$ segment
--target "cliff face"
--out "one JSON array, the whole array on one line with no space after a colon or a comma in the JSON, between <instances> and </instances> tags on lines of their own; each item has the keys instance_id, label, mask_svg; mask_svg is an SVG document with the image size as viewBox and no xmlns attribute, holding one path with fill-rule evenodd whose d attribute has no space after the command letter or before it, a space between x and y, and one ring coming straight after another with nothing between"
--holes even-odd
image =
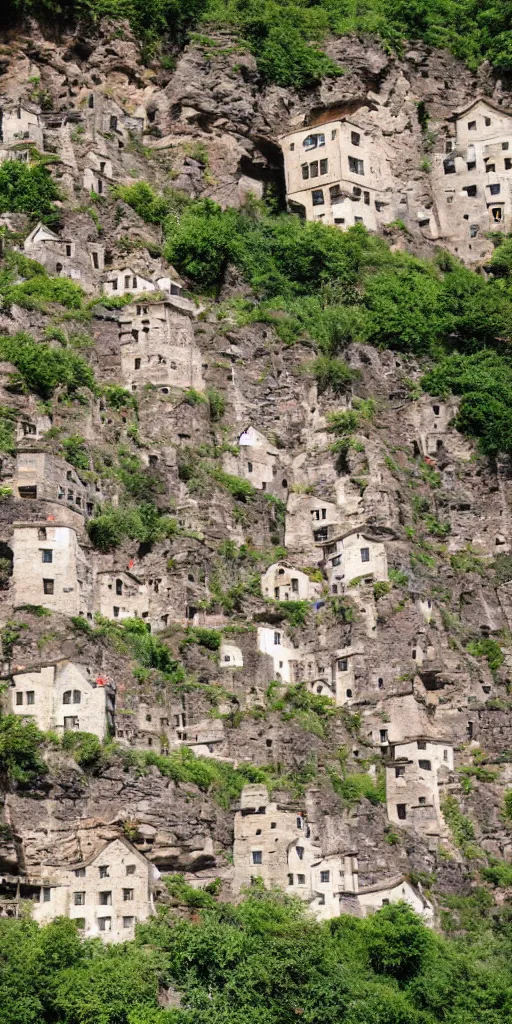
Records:
<instances>
[{"instance_id":1,"label":"cliff face","mask_svg":"<svg viewBox=\"0 0 512 1024\"><path fill-rule=\"evenodd\" d=\"M122 750L165 755L187 747L224 765L266 767L276 782L280 808L304 815L322 855L356 856L361 889L386 884L398 875L424 880L436 905L449 893L467 894L485 857L510 858L510 829L502 806L512 775L508 693L512 618L509 581L491 567L510 550L510 465L486 461L452 424L458 404L429 399L418 386L423 369L409 358L354 343L345 354L355 374L352 394L341 400L319 394L308 368L314 353L306 341L285 347L269 323L237 326L223 302L247 294L237 272L229 267L220 300L197 305L178 294L184 282L160 259L160 226L147 224L109 192L110 186L144 180L233 207L271 188L281 203L285 194L279 138L327 109L358 111L407 198L409 235L388 235L394 244L426 256L435 244L418 226L417 210L435 205L430 176L419 164L429 150L417 105L428 110L430 132L442 134L450 116L483 92L505 107L511 99L485 69L478 79L446 54L416 46L399 61L366 40L339 40L329 48L346 73L304 97L276 87L261 90L253 59L224 33L187 47L173 71L143 67L128 29L104 25L95 39L45 40L35 25L27 38L14 35L1 47L3 127L18 105L41 110L41 149L57 158L48 166L62 192L57 237L25 244L25 255L45 263L48 273L73 277L92 299L118 275L115 296L133 290L135 301L121 309L94 305L82 349L99 386L119 384L137 395L137 412L125 401L116 407L89 391L86 402L71 401L59 390L45 403L12 387L13 367L3 363L0 403L15 411L17 448L2 461L1 544L7 566L2 605L5 670L4 710L31 714L16 693L42 695L42 671L52 671L50 686L67 691L60 675L76 665L106 688L100 711ZM47 749L48 773L36 787L5 783L1 860L8 873L37 874L41 866L79 863L122 831L161 871L182 871L199 884L220 875L231 892L235 794L165 777L155 764L138 768L114 751L107 766L79 767L60 747ZM106 552L94 548L85 527L95 505L124 498L120 478L111 469L130 456L126 474L150 472L156 506L176 517L176 530L152 543L126 539ZM186 671L175 683L108 633L82 631L66 616L67 609L93 626L96 612L114 622L138 614ZM14 302L0 314L3 334L25 331L56 346L66 324L56 307L28 308ZM341 408L357 410L349 453L333 454L328 416ZM3 215L10 247L21 248L33 226L24 215ZM40 590L42 549L62 560L54 589ZM79 435L88 452L88 470L67 463L65 439ZM45 728L72 729L72 711L54 704ZM144 305L141 280L165 299ZM198 393L222 396L220 416ZM258 584L271 566L267 595ZM218 631L220 647L200 629ZM473 822L461 840L460 822Z\"/></svg>"}]
</instances>

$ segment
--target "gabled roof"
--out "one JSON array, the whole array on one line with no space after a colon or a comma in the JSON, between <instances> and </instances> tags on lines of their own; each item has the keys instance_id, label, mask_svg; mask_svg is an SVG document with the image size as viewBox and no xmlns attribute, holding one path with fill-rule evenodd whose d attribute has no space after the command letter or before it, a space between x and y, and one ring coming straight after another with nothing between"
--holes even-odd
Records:
<instances>
[{"instance_id":1,"label":"gabled roof","mask_svg":"<svg viewBox=\"0 0 512 1024\"><path fill-rule=\"evenodd\" d=\"M39 231L41 230L50 236L50 240L59 242L63 240L54 232L40 221L36 226L30 233L24 241L24 247L33 242Z\"/></svg>"},{"instance_id":2,"label":"gabled roof","mask_svg":"<svg viewBox=\"0 0 512 1024\"><path fill-rule=\"evenodd\" d=\"M148 859L139 851L123 836L119 835L109 840L105 841L100 848L86 859L84 860L67 866L68 870L74 871L81 868L85 868L91 865L101 857L109 847L118 842L122 844L127 850L131 854L136 857L148 867L148 871L154 867ZM57 866L51 864L47 866ZM64 865L58 865L62 868Z\"/></svg>"},{"instance_id":3,"label":"gabled roof","mask_svg":"<svg viewBox=\"0 0 512 1024\"><path fill-rule=\"evenodd\" d=\"M512 111L501 106L487 97L482 95L480 95L469 103L468 105L460 110L454 112L450 120L457 120L469 112L479 103L483 103L491 109L499 113L512 118Z\"/></svg>"}]
</instances>

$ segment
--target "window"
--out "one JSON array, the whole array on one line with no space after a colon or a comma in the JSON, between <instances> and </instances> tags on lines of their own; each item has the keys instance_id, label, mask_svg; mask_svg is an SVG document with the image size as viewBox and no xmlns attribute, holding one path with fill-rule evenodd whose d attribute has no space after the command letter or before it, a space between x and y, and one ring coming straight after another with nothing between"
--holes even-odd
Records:
<instances>
[{"instance_id":1,"label":"window","mask_svg":"<svg viewBox=\"0 0 512 1024\"><path fill-rule=\"evenodd\" d=\"M73 902L75 906L81 906L85 905L85 891L79 892L74 892L73 897Z\"/></svg>"},{"instance_id":2,"label":"window","mask_svg":"<svg viewBox=\"0 0 512 1024\"><path fill-rule=\"evenodd\" d=\"M405 766L400 765L395 767L395 778L400 778L405 776Z\"/></svg>"},{"instance_id":3,"label":"window","mask_svg":"<svg viewBox=\"0 0 512 1024\"><path fill-rule=\"evenodd\" d=\"M329 870L325 870L320 872L320 882L323 883L328 883L330 880L330 872Z\"/></svg>"},{"instance_id":4,"label":"window","mask_svg":"<svg viewBox=\"0 0 512 1024\"><path fill-rule=\"evenodd\" d=\"M110 130L115 131L117 131L118 120L116 115L111 115L110 118L109 124Z\"/></svg>"},{"instance_id":5,"label":"window","mask_svg":"<svg viewBox=\"0 0 512 1024\"><path fill-rule=\"evenodd\" d=\"M127 902L128 901L133 901L134 897L134 889L124 888L123 891L123 901Z\"/></svg>"},{"instance_id":6,"label":"window","mask_svg":"<svg viewBox=\"0 0 512 1024\"><path fill-rule=\"evenodd\" d=\"M262 863L262 851L260 850L254 850L256 851L252 851L252 863L254 864L261 865Z\"/></svg>"},{"instance_id":7,"label":"window","mask_svg":"<svg viewBox=\"0 0 512 1024\"><path fill-rule=\"evenodd\" d=\"M351 698L353 694L351 689L347 689L346 692L346 696L347 698Z\"/></svg>"},{"instance_id":8,"label":"window","mask_svg":"<svg viewBox=\"0 0 512 1024\"><path fill-rule=\"evenodd\" d=\"M430 771L431 769L431 762L430 760L426 760L420 759L418 763L419 764L419 768L425 770Z\"/></svg>"},{"instance_id":9,"label":"window","mask_svg":"<svg viewBox=\"0 0 512 1024\"><path fill-rule=\"evenodd\" d=\"M291 589L293 593L298 593L299 591L299 583L298 579L292 577L291 582Z\"/></svg>"},{"instance_id":10,"label":"window","mask_svg":"<svg viewBox=\"0 0 512 1024\"><path fill-rule=\"evenodd\" d=\"M303 859L304 852L304 848L300 846L297 846L296 849L297 856L299 860Z\"/></svg>"},{"instance_id":11,"label":"window","mask_svg":"<svg viewBox=\"0 0 512 1024\"><path fill-rule=\"evenodd\" d=\"M337 659L337 665L338 671L344 672L348 670L348 660L347 656L342 658Z\"/></svg>"},{"instance_id":12,"label":"window","mask_svg":"<svg viewBox=\"0 0 512 1024\"><path fill-rule=\"evenodd\" d=\"M417 749L420 750L426 750L426 741L424 740L418 740L417 743Z\"/></svg>"},{"instance_id":13,"label":"window","mask_svg":"<svg viewBox=\"0 0 512 1024\"><path fill-rule=\"evenodd\" d=\"M497 223L502 221L502 208L500 207L495 207L491 209L491 214L494 222Z\"/></svg>"},{"instance_id":14,"label":"window","mask_svg":"<svg viewBox=\"0 0 512 1024\"><path fill-rule=\"evenodd\" d=\"M280 645L281 643L281 635L278 631L274 632L274 645Z\"/></svg>"},{"instance_id":15,"label":"window","mask_svg":"<svg viewBox=\"0 0 512 1024\"><path fill-rule=\"evenodd\" d=\"M253 471L253 464L252 462L248 462L247 465L247 469L249 473L252 473Z\"/></svg>"},{"instance_id":16,"label":"window","mask_svg":"<svg viewBox=\"0 0 512 1024\"><path fill-rule=\"evenodd\" d=\"M72 693L71 689L70 691L65 691L63 695L63 704L71 704Z\"/></svg>"},{"instance_id":17,"label":"window","mask_svg":"<svg viewBox=\"0 0 512 1024\"><path fill-rule=\"evenodd\" d=\"M470 234L470 238L475 238L478 234L478 225L470 225L469 234Z\"/></svg>"},{"instance_id":18,"label":"window","mask_svg":"<svg viewBox=\"0 0 512 1024\"><path fill-rule=\"evenodd\" d=\"M78 729L79 723L78 717L74 716L64 716L64 731L68 731Z\"/></svg>"},{"instance_id":19,"label":"window","mask_svg":"<svg viewBox=\"0 0 512 1024\"><path fill-rule=\"evenodd\" d=\"M97 181L97 191L100 196L103 192L103 183L99 178Z\"/></svg>"},{"instance_id":20,"label":"window","mask_svg":"<svg viewBox=\"0 0 512 1024\"><path fill-rule=\"evenodd\" d=\"M109 866L107 865L103 865L99 866L99 876L100 878L104 878L109 877Z\"/></svg>"},{"instance_id":21,"label":"window","mask_svg":"<svg viewBox=\"0 0 512 1024\"><path fill-rule=\"evenodd\" d=\"M359 146L360 144L360 134L352 130L351 135L351 143L355 146Z\"/></svg>"},{"instance_id":22,"label":"window","mask_svg":"<svg viewBox=\"0 0 512 1024\"><path fill-rule=\"evenodd\" d=\"M50 902L51 900L51 889L49 888L43 888L43 902Z\"/></svg>"},{"instance_id":23,"label":"window","mask_svg":"<svg viewBox=\"0 0 512 1024\"><path fill-rule=\"evenodd\" d=\"M355 224L361 224L365 221L363 221L363 217L359 216L355 216L354 220Z\"/></svg>"},{"instance_id":24,"label":"window","mask_svg":"<svg viewBox=\"0 0 512 1024\"><path fill-rule=\"evenodd\" d=\"M77 690L73 690L73 704L80 704L81 702L81 691Z\"/></svg>"},{"instance_id":25,"label":"window","mask_svg":"<svg viewBox=\"0 0 512 1024\"><path fill-rule=\"evenodd\" d=\"M444 173L447 174L456 173L455 161L453 157L449 156L443 161Z\"/></svg>"},{"instance_id":26,"label":"window","mask_svg":"<svg viewBox=\"0 0 512 1024\"><path fill-rule=\"evenodd\" d=\"M123 928L129 928L133 927L134 923L134 919L135 920L133 916L123 916Z\"/></svg>"},{"instance_id":27,"label":"window","mask_svg":"<svg viewBox=\"0 0 512 1024\"><path fill-rule=\"evenodd\" d=\"M486 171L487 173L496 171L496 166L493 162L492 164L486 164Z\"/></svg>"},{"instance_id":28,"label":"window","mask_svg":"<svg viewBox=\"0 0 512 1024\"><path fill-rule=\"evenodd\" d=\"M115 584L116 592L117 595L122 595L123 591L123 582L121 579L117 579Z\"/></svg>"},{"instance_id":29,"label":"window","mask_svg":"<svg viewBox=\"0 0 512 1024\"><path fill-rule=\"evenodd\" d=\"M349 171L356 174L363 175L364 173L364 165L363 160L349 156L348 161L349 167Z\"/></svg>"},{"instance_id":30,"label":"window","mask_svg":"<svg viewBox=\"0 0 512 1024\"><path fill-rule=\"evenodd\" d=\"M119 616L120 610L119 606L113 606L113 616L114 618L118 618Z\"/></svg>"},{"instance_id":31,"label":"window","mask_svg":"<svg viewBox=\"0 0 512 1024\"><path fill-rule=\"evenodd\" d=\"M134 276L132 279L132 287L135 288L137 287L137 277Z\"/></svg>"},{"instance_id":32,"label":"window","mask_svg":"<svg viewBox=\"0 0 512 1024\"><path fill-rule=\"evenodd\" d=\"M381 729L380 732L380 743L385 745L388 741L388 731L385 729Z\"/></svg>"},{"instance_id":33,"label":"window","mask_svg":"<svg viewBox=\"0 0 512 1024\"><path fill-rule=\"evenodd\" d=\"M320 161L320 174L322 175L328 173L328 161L327 159L323 159L321 160Z\"/></svg>"},{"instance_id":34,"label":"window","mask_svg":"<svg viewBox=\"0 0 512 1024\"><path fill-rule=\"evenodd\" d=\"M327 540L328 532L327 527L323 527L314 531L314 538L315 542L319 542Z\"/></svg>"},{"instance_id":35,"label":"window","mask_svg":"<svg viewBox=\"0 0 512 1024\"><path fill-rule=\"evenodd\" d=\"M306 879L304 874L298 874L297 877L297 884L300 885L305 885Z\"/></svg>"},{"instance_id":36,"label":"window","mask_svg":"<svg viewBox=\"0 0 512 1024\"><path fill-rule=\"evenodd\" d=\"M288 885L293 885L293 874L289 873L288 876Z\"/></svg>"},{"instance_id":37,"label":"window","mask_svg":"<svg viewBox=\"0 0 512 1024\"><path fill-rule=\"evenodd\" d=\"M54 579L43 579L43 591L45 595L54 595Z\"/></svg>"},{"instance_id":38,"label":"window","mask_svg":"<svg viewBox=\"0 0 512 1024\"><path fill-rule=\"evenodd\" d=\"M318 140L318 146L320 147L325 145L325 135L321 133L317 136Z\"/></svg>"},{"instance_id":39,"label":"window","mask_svg":"<svg viewBox=\"0 0 512 1024\"><path fill-rule=\"evenodd\" d=\"M448 751L446 748L443 752L443 760L446 761L448 760Z\"/></svg>"},{"instance_id":40,"label":"window","mask_svg":"<svg viewBox=\"0 0 512 1024\"><path fill-rule=\"evenodd\" d=\"M134 369L138 370L141 366L141 358L139 357L134 359Z\"/></svg>"},{"instance_id":41,"label":"window","mask_svg":"<svg viewBox=\"0 0 512 1024\"><path fill-rule=\"evenodd\" d=\"M370 205L370 192L365 190L363 194L364 202L365 205Z\"/></svg>"},{"instance_id":42,"label":"window","mask_svg":"<svg viewBox=\"0 0 512 1024\"><path fill-rule=\"evenodd\" d=\"M18 692L17 691L15 700L16 706L24 705L23 704L23 694L22 692Z\"/></svg>"},{"instance_id":43,"label":"window","mask_svg":"<svg viewBox=\"0 0 512 1024\"><path fill-rule=\"evenodd\" d=\"M505 158L504 163L504 170L508 170L512 169L512 158Z\"/></svg>"},{"instance_id":44,"label":"window","mask_svg":"<svg viewBox=\"0 0 512 1024\"><path fill-rule=\"evenodd\" d=\"M337 130L336 129L332 129L334 130L331 130L331 140L333 140L335 139L337 134Z\"/></svg>"},{"instance_id":45,"label":"window","mask_svg":"<svg viewBox=\"0 0 512 1024\"><path fill-rule=\"evenodd\" d=\"M99 266L98 253L94 251L91 254L92 257L93 269L99 269Z\"/></svg>"},{"instance_id":46,"label":"window","mask_svg":"<svg viewBox=\"0 0 512 1024\"><path fill-rule=\"evenodd\" d=\"M318 176L318 161L314 161L310 163L309 168L310 177L314 177Z\"/></svg>"},{"instance_id":47,"label":"window","mask_svg":"<svg viewBox=\"0 0 512 1024\"><path fill-rule=\"evenodd\" d=\"M99 931L111 931L112 921L111 917L99 917L98 921Z\"/></svg>"},{"instance_id":48,"label":"window","mask_svg":"<svg viewBox=\"0 0 512 1024\"><path fill-rule=\"evenodd\" d=\"M472 121L468 123L468 129L469 131L476 130L476 121Z\"/></svg>"},{"instance_id":49,"label":"window","mask_svg":"<svg viewBox=\"0 0 512 1024\"><path fill-rule=\"evenodd\" d=\"M27 705L34 705L35 703L35 691L27 691L26 696L26 701Z\"/></svg>"},{"instance_id":50,"label":"window","mask_svg":"<svg viewBox=\"0 0 512 1024\"><path fill-rule=\"evenodd\" d=\"M406 818L406 805L404 804L397 804L396 806L397 812L397 816L399 820L405 820Z\"/></svg>"},{"instance_id":51,"label":"window","mask_svg":"<svg viewBox=\"0 0 512 1024\"><path fill-rule=\"evenodd\" d=\"M485 120L485 124L486 126L490 126L491 124L491 118L486 116L484 120Z\"/></svg>"},{"instance_id":52,"label":"window","mask_svg":"<svg viewBox=\"0 0 512 1024\"><path fill-rule=\"evenodd\" d=\"M503 151L507 151L509 148L509 143L510 142L506 141L501 143L501 148Z\"/></svg>"},{"instance_id":53,"label":"window","mask_svg":"<svg viewBox=\"0 0 512 1024\"><path fill-rule=\"evenodd\" d=\"M303 821L301 816L297 816L296 819L296 826L298 829L302 829L303 825Z\"/></svg>"},{"instance_id":54,"label":"window","mask_svg":"<svg viewBox=\"0 0 512 1024\"><path fill-rule=\"evenodd\" d=\"M425 796L421 796L420 798L419 796L419 805L423 806L426 805L426 798Z\"/></svg>"},{"instance_id":55,"label":"window","mask_svg":"<svg viewBox=\"0 0 512 1024\"><path fill-rule=\"evenodd\" d=\"M478 186L474 185L463 186L463 191L465 191L468 197L476 197L477 195L477 187Z\"/></svg>"},{"instance_id":56,"label":"window","mask_svg":"<svg viewBox=\"0 0 512 1024\"><path fill-rule=\"evenodd\" d=\"M370 560L370 552L368 547L365 547L360 549L361 561L364 562L369 562Z\"/></svg>"},{"instance_id":57,"label":"window","mask_svg":"<svg viewBox=\"0 0 512 1024\"><path fill-rule=\"evenodd\" d=\"M306 181L309 177L309 168L307 163L305 163L301 165L302 178Z\"/></svg>"},{"instance_id":58,"label":"window","mask_svg":"<svg viewBox=\"0 0 512 1024\"><path fill-rule=\"evenodd\" d=\"M492 184L489 186L490 194L493 195L498 195L500 192L500 184L494 183L496 184Z\"/></svg>"},{"instance_id":59,"label":"window","mask_svg":"<svg viewBox=\"0 0 512 1024\"><path fill-rule=\"evenodd\" d=\"M332 559L331 564L333 568L339 566L341 563L341 555L337 555L333 558Z\"/></svg>"},{"instance_id":60,"label":"window","mask_svg":"<svg viewBox=\"0 0 512 1024\"><path fill-rule=\"evenodd\" d=\"M74 870L75 877L79 878L87 876L86 875L86 869L84 868L79 868Z\"/></svg>"},{"instance_id":61,"label":"window","mask_svg":"<svg viewBox=\"0 0 512 1024\"><path fill-rule=\"evenodd\" d=\"M290 151L294 151L295 147L295 143L291 143L289 149L290 147Z\"/></svg>"},{"instance_id":62,"label":"window","mask_svg":"<svg viewBox=\"0 0 512 1024\"><path fill-rule=\"evenodd\" d=\"M323 190L314 190L312 193L312 205L315 206L324 205L324 195Z\"/></svg>"},{"instance_id":63,"label":"window","mask_svg":"<svg viewBox=\"0 0 512 1024\"><path fill-rule=\"evenodd\" d=\"M317 147L318 143L318 139L316 135L310 135L304 139L303 144L303 148L306 150L310 150Z\"/></svg>"},{"instance_id":64,"label":"window","mask_svg":"<svg viewBox=\"0 0 512 1024\"><path fill-rule=\"evenodd\" d=\"M99 894L99 905L112 905L112 891L101 891Z\"/></svg>"}]
</instances>

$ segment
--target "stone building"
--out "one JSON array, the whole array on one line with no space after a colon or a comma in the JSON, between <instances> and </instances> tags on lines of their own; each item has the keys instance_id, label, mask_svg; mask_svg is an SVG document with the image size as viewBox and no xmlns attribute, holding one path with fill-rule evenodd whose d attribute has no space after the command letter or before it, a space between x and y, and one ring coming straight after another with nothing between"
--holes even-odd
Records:
<instances>
[{"instance_id":1,"label":"stone building","mask_svg":"<svg viewBox=\"0 0 512 1024\"><path fill-rule=\"evenodd\" d=\"M340 594L346 592L350 585L361 578L368 579L372 582L388 580L387 559L385 545L380 541L375 539L368 533L360 531L353 531L341 537L333 537L327 544L323 543L324 561L324 568L328 581L330 594Z\"/></svg>"},{"instance_id":2,"label":"stone building","mask_svg":"<svg viewBox=\"0 0 512 1024\"><path fill-rule=\"evenodd\" d=\"M85 557L79 547L76 530L70 526L59 525L54 521L38 522L14 522L13 527L13 567L14 601L16 605L30 604L43 606L68 616L73 616L83 613L84 601L86 607L86 575Z\"/></svg>"},{"instance_id":3,"label":"stone building","mask_svg":"<svg viewBox=\"0 0 512 1024\"><path fill-rule=\"evenodd\" d=\"M219 652L219 668L243 668L243 654L241 650L237 645L230 643L222 642Z\"/></svg>"},{"instance_id":4,"label":"stone building","mask_svg":"<svg viewBox=\"0 0 512 1024\"><path fill-rule=\"evenodd\" d=\"M442 144L444 151L433 154L432 183L438 227L438 238L449 244L464 258L471 261L489 252L489 243L484 239L487 232L509 233L512 228L512 113L486 98L478 98L453 115L453 134L445 135Z\"/></svg>"},{"instance_id":5,"label":"stone building","mask_svg":"<svg viewBox=\"0 0 512 1024\"><path fill-rule=\"evenodd\" d=\"M272 678L291 685L295 680L295 664L298 658L298 652L281 627L258 626L258 648L261 653L269 656L272 660Z\"/></svg>"},{"instance_id":6,"label":"stone building","mask_svg":"<svg viewBox=\"0 0 512 1024\"><path fill-rule=\"evenodd\" d=\"M426 736L420 736L402 743L398 743L390 748L391 759L386 766L386 791L388 816L391 822L417 829L428 835L438 835L444 826L440 805L442 801L442 790L446 785L453 768L453 747L443 739L436 739Z\"/></svg>"},{"instance_id":7,"label":"stone building","mask_svg":"<svg viewBox=\"0 0 512 1024\"><path fill-rule=\"evenodd\" d=\"M310 692L333 699L338 707L358 700L360 696L357 689L356 680L359 669L363 662L364 648L357 646L349 646L335 651L322 651L311 653L301 653L301 664L297 671L305 682Z\"/></svg>"},{"instance_id":8,"label":"stone building","mask_svg":"<svg viewBox=\"0 0 512 1024\"><path fill-rule=\"evenodd\" d=\"M168 393L171 387L202 389L204 385L202 377L202 355L194 340L193 328L189 317L176 311L171 302L164 301L126 306L119 318L119 333L121 357L121 371L123 383L134 392L148 384L157 387L164 393Z\"/></svg>"},{"instance_id":9,"label":"stone building","mask_svg":"<svg viewBox=\"0 0 512 1024\"><path fill-rule=\"evenodd\" d=\"M43 151L43 134L39 110L33 106L21 103L8 110L4 108L0 110L0 161L2 157L2 151L5 151L2 159L6 159L5 150L24 142L34 144L39 150Z\"/></svg>"},{"instance_id":10,"label":"stone building","mask_svg":"<svg viewBox=\"0 0 512 1024\"><path fill-rule=\"evenodd\" d=\"M248 426L239 436L237 442L239 449L237 456L228 452L224 454L223 465L226 472L236 475L249 481L255 488L265 491L272 491L278 471L278 451L261 432L252 426Z\"/></svg>"},{"instance_id":11,"label":"stone building","mask_svg":"<svg viewBox=\"0 0 512 1024\"><path fill-rule=\"evenodd\" d=\"M99 195L105 195L113 176L112 167L112 162L108 156L102 153L95 152L91 150L87 155L83 178L83 187L88 191L92 191Z\"/></svg>"},{"instance_id":12,"label":"stone building","mask_svg":"<svg viewBox=\"0 0 512 1024\"><path fill-rule=\"evenodd\" d=\"M18 913L20 899L30 899L33 903L33 918L40 923L47 923L57 917L66 916L75 922L85 938L99 937L106 942L119 942L133 939L136 923L144 921L153 913L152 886L159 874L156 868L124 838L119 837L108 841L87 860L65 867L50 864L41 866L37 878L30 879L31 893L23 892L29 880L19 879Z\"/></svg>"},{"instance_id":13,"label":"stone building","mask_svg":"<svg viewBox=\"0 0 512 1024\"><path fill-rule=\"evenodd\" d=\"M282 563L275 563L264 573L261 579L261 588L263 596L269 598L280 601L316 601L321 595L321 584L317 582L312 582L307 574Z\"/></svg>"},{"instance_id":14,"label":"stone building","mask_svg":"<svg viewBox=\"0 0 512 1024\"><path fill-rule=\"evenodd\" d=\"M104 271L104 246L97 242L89 242L85 245L78 244L70 238L62 238L40 222L25 239L23 244L24 250L28 257L42 264L50 274L70 278L77 282L88 292L96 291L97 286L96 277Z\"/></svg>"},{"instance_id":15,"label":"stone building","mask_svg":"<svg viewBox=\"0 0 512 1024\"><path fill-rule=\"evenodd\" d=\"M306 901L317 920L331 919L343 913L364 916L389 903L404 900L423 916L427 923L431 923L433 916L432 907L419 891L401 876L359 889L357 855L352 849L323 856L321 849L311 840L309 826L303 814L282 806L271 800L265 787L257 784L244 787L240 800L240 808L235 812L233 861L234 867L233 889L236 894L260 877L268 889L275 886Z\"/></svg>"},{"instance_id":16,"label":"stone building","mask_svg":"<svg viewBox=\"0 0 512 1024\"><path fill-rule=\"evenodd\" d=\"M63 659L57 662L43 663L13 672L12 681L7 692L10 712L24 717L31 716L42 731L55 731L59 734L73 729L93 733L101 740L114 731L114 708L115 692L113 686L88 665Z\"/></svg>"},{"instance_id":17,"label":"stone building","mask_svg":"<svg viewBox=\"0 0 512 1024\"><path fill-rule=\"evenodd\" d=\"M322 558L322 550L318 545L322 544L331 536L339 534L341 527L341 514L336 504L310 495L295 492L291 492L288 497L285 524L285 546L289 549L293 549L295 554L300 554L308 562L319 564Z\"/></svg>"},{"instance_id":18,"label":"stone building","mask_svg":"<svg viewBox=\"0 0 512 1024\"><path fill-rule=\"evenodd\" d=\"M396 205L391 190L394 184L390 168L390 157L382 140L376 138L355 120L328 111L312 121L310 126L288 134L280 140L284 157L287 198L291 208L300 208L308 220L321 220L324 224L337 225L344 229L360 223L373 232L396 217Z\"/></svg>"},{"instance_id":19,"label":"stone building","mask_svg":"<svg viewBox=\"0 0 512 1024\"><path fill-rule=\"evenodd\" d=\"M147 619L149 615L149 606L148 589L145 582L131 572L123 570L104 570L97 573L95 585L95 608L102 616L112 619L122 619L135 617Z\"/></svg>"},{"instance_id":20,"label":"stone building","mask_svg":"<svg viewBox=\"0 0 512 1024\"><path fill-rule=\"evenodd\" d=\"M15 472L13 481L15 496L19 499L26 500L35 499L64 505L86 517L94 514L95 502L98 496L93 485L84 484L75 469L63 459L38 449L25 447L22 451L17 453Z\"/></svg>"}]
</instances>

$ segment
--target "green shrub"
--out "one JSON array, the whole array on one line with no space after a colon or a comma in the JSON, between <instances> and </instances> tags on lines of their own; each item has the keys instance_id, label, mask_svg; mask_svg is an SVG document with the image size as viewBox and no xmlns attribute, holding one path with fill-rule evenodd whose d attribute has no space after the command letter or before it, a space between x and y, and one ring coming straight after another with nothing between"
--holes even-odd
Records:
<instances>
[{"instance_id":1,"label":"green shrub","mask_svg":"<svg viewBox=\"0 0 512 1024\"><path fill-rule=\"evenodd\" d=\"M222 640L222 635L220 631L214 629L210 629L202 627L187 627L183 641L184 644L194 643L213 651L219 650Z\"/></svg>"},{"instance_id":2,"label":"green shrub","mask_svg":"<svg viewBox=\"0 0 512 1024\"><path fill-rule=\"evenodd\" d=\"M88 521L87 530L91 541L98 550L106 552L120 545L125 538L152 545L162 539L174 536L178 531L178 525L175 519L169 516L161 514L157 508L150 502L143 502L136 507L130 508L118 508L111 506L106 506L93 518Z\"/></svg>"},{"instance_id":3,"label":"green shrub","mask_svg":"<svg viewBox=\"0 0 512 1024\"><path fill-rule=\"evenodd\" d=\"M6 160L0 166L0 213L25 213L35 218L43 220L47 223L53 219L56 214L55 200L59 200L59 192L49 172L41 164L29 165L16 160Z\"/></svg>"},{"instance_id":4,"label":"green shrub","mask_svg":"<svg viewBox=\"0 0 512 1024\"><path fill-rule=\"evenodd\" d=\"M73 435L62 441L62 447L65 459L77 469L85 471L89 470L90 466L89 456L85 440L81 435Z\"/></svg>"},{"instance_id":5,"label":"green shrub","mask_svg":"<svg viewBox=\"0 0 512 1024\"><path fill-rule=\"evenodd\" d=\"M346 394L350 389L354 381L360 379L361 372L348 366L344 361L338 358L327 356L318 356L313 365L313 372L317 382L319 394L322 394L330 390L336 395Z\"/></svg>"},{"instance_id":6,"label":"green shrub","mask_svg":"<svg viewBox=\"0 0 512 1024\"><path fill-rule=\"evenodd\" d=\"M44 740L44 736L32 721L25 721L21 716L9 714L0 716L0 775L17 783L27 785L35 783L38 778L46 773L47 768L40 756L40 751Z\"/></svg>"},{"instance_id":7,"label":"green shrub","mask_svg":"<svg viewBox=\"0 0 512 1024\"><path fill-rule=\"evenodd\" d=\"M12 386L23 391L32 392L45 399L51 398L56 388L62 386L72 397L80 388L88 388L94 390L94 377L91 369L80 356L71 351L54 349L42 342L36 342L28 335L20 333L9 337L0 337L0 358L13 363L17 370L11 382Z\"/></svg>"},{"instance_id":8,"label":"green shrub","mask_svg":"<svg viewBox=\"0 0 512 1024\"><path fill-rule=\"evenodd\" d=\"M116 185L112 190L114 195L133 208L138 215L147 223L162 224L169 213L168 204L164 197L157 194L147 182L141 181L128 186Z\"/></svg>"},{"instance_id":9,"label":"green shrub","mask_svg":"<svg viewBox=\"0 0 512 1024\"><path fill-rule=\"evenodd\" d=\"M486 638L475 641L472 641L467 644L467 649L470 654L476 657L485 657L488 663L490 669L494 672L504 663L504 655L500 645L497 641L491 638Z\"/></svg>"},{"instance_id":10,"label":"green shrub","mask_svg":"<svg viewBox=\"0 0 512 1024\"><path fill-rule=\"evenodd\" d=\"M78 765L87 770L91 771L100 767L102 760L102 748L101 743L97 736L88 732L70 731L64 732L62 739L62 746L64 750L70 752Z\"/></svg>"}]
</instances>

